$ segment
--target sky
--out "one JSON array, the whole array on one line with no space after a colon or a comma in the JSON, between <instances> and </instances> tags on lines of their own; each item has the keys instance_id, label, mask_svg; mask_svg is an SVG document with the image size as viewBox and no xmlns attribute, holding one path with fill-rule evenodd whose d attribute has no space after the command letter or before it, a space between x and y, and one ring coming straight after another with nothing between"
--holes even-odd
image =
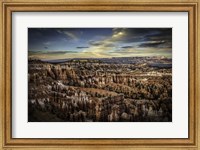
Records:
<instances>
[{"instance_id":1,"label":"sky","mask_svg":"<svg viewBox=\"0 0 200 150\"><path fill-rule=\"evenodd\" d=\"M47 60L61 59L72 58L100 58L123 57L128 57L151 56L163 56L171 58L172 54L172 28L28 28L28 52L29 58L33 58Z\"/></svg>"}]
</instances>

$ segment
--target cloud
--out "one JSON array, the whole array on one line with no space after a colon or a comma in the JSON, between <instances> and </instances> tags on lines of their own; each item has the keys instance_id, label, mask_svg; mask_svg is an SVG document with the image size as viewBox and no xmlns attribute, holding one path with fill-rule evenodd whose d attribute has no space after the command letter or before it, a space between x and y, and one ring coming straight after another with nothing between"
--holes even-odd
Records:
<instances>
[{"instance_id":1,"label":"cloud","mask_svg":"<svg viewBox=\"0 0 200 150\"><path fill-rule=\"evenodd\" d=\"M165 40L166 42L170 42L172 39L172 29L170 28L114 28L113 30L113 34L111 39L110 40L114 42L117 41L123 43L132 43L136 42L153 41L160 41Z\"/></svg>"},{"instance_id":2,"label":"cloud","mask_svg":"<svg viewBox=\"0 0 200 150\"><path fill-rule=\"evenodd\" d=\"M160 45L165 43L165 41L149 41L145 42L139 45L139 47L158 47Z\"/></svg>"},{"instance_id":3,"label":"cloud","mask_svg":"<svg viewBox=\"0 0 200 150\"><path fill-rule=\"evenodd\" d=\"M103 45L104 42L102 41L89 41L89 44L93 46L98 46Z\"/></svg>"},{"instance_id":4,"label":"cloud","mask_svg":"<svg viewBox=\"0 0 200 150\"><path fill-rule=\"evenodd\" d=\"M63 34L70 38L74 40L77 40L78 38L75 34L69 31L61 30L62 29L57 29L56 31L61 34Z\"/></svg>"},{"instance_id":5,"label":"cloud","mask_svg":"<svg viewBox=\"0 0 200 150\"><path fill-rule=\"evenodd\" d=\"M75 51L49 51L45 53L52 54L60 54L73 53L78 53Z\"/></svg>"},{"instance_id":6,"label":"cloud","mask_svg":"<svg viewBox=\"0 0 200 150\"><path fill-rule=\"evenodd\" d=\"M142 29L141 32L139 28L139 30L134 28L114 28L113 30L113 34L111 38L110 37L110 41L117 42L128 43L133 42L137 42L143 40L143 35L144 34L140 33L144 31Z\"/></svg>"},{"instance_id":7,"label":"cloud","mask_svg":"<svg viewBox=\"0 0 200 150\"><path fill-rule=\"evenodd\" d=\"M79 49L83 49L88 48L90 47L86 47L82 46L84 47L80 46L75 48Z\"/></svg>"},{"instance_id":8,"label":"cloud","mask_svg":"<svg viewBox=\"0 0 200 150\"><path fill-rule=\"evenodd\" d=\"M39 54L43 55L41 54L48 54L52 55L56 54L60 54L73 53L78 53L75 51L58 51L46 50L42 50L40 51L31 51L27 52L29 53L29 55Z\"/></svg>"},{"instance_id":9,"label":"cloud","mask_svg":"<svg viewBox=\"0 0 200 150\"><path fill-rule=\"evenodd\" d=\"M167 42L163 40L161 41L148 41L143 43L138 46L141 47L147 47L162 48L171 48L171 42L168 42L167 40Z\"/></svg>"},{"instance_id":10,"label":"cloud","mask_svg":"<svg viewBox=\"0 0 200 150\"><path fill-rule=\"evenodd\" d=\"M109 47L114 47L116 46L112 43L114 42L109 41L106 37L106 39L99 41L89 41L88 45L89 44L92 46L96 46Z\"/></svg>"},{"instance_id":11,"label":"cloud","mask_svg":"<svg viewBox=\"0 0 200 150\"><path fill-rule=\"evenodd\" d=\"M122 46L124 47L120 47L125 49L128 48L132 48L134 46Z\"/></svg>"},{"instance_id":12,"label":"cloud","mask_svg":"<svg viewBox=\"0 0 200 150\"><path fill-rule=\"evenodd\" d=\"M102 46L107 47L114 47L116 46L112 43L104 43L104 45Z\"/></svg>"},{"instance_id":13,"label":"cloud","mask_svg":"<svg viewBox=\"0 0 200 150\"><path fill-rule=\"evenodd\" d=\"M121 39L126 36L126 33L124 28L114 28L113 31L112 39L115 40L117 40Z\"/></svg>"}]
</instances>

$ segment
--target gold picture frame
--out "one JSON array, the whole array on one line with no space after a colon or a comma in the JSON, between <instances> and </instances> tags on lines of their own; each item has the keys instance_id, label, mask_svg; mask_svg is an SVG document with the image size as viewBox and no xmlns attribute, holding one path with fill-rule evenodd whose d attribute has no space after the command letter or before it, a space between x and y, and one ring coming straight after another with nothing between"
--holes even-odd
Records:
<instances>
[{"instance_id":1,"label":"gold picture frame","mask_svg":"<svg viewBox=\"0 0 200 150\"><path fill-rule=\"evenodd\" d=\"M43 0L45 1L37 0L0 0L1 12L0 14L1 18L0 29L1 33L0 40L0 77L1 88L0 99L0 116L1 120L0 127L0 142L1 144L0 149L10 150L29 149L62 149L96 149L94 148L103 149L140 149L144 150L165 149L171 149L178 150L176 149L195 150L200 149L200 113L199 90L199 81L200 58L199 54L200 46L200 27L199 23L200 11L200 0L169 0L171 1L163 0L143 0L139 1L135 0L117 0L119 1L111 0L108 1L104 0L99 1L85 0ZM34 139L26 138L14 139L11 135L12 127L11 120L12 122L11 110L12 104L11 100L12 96L11 83L11 69L12 65L11 60L12 44L11 46L12 20L12 12L26 12L24 11L39 12L46 12L51 11L55 12L64 11L85 11L89 12L96 11L102 11L106 12L113 11L132 11L141 12L145 11L156 12L162 11L163 12L188 12L189 16L189 138L185 139L55 139Z\"/></svg>"}]
</instances>

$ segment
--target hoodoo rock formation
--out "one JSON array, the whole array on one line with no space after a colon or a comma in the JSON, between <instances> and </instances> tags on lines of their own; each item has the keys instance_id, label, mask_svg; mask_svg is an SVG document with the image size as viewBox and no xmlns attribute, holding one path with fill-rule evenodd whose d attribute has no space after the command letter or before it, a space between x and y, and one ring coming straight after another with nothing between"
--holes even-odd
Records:
<instances>
[{"instance_id":1,"label":"hoodoo rock formation","mask_svg":"<svg viewBox=\"0 0 200 150\"><path fill-rule=\"evenodd\" d=\"M78 122L145 122L149 121L153 122L164 121L172 121L172 68L167 65L161 67L155 64L152 66L152 62L167 64L171 61L167 59L163 60L160 58L150 58L142 57L139 59L134 57L131 59L137 59L137 63L115 63L98 60L99 61L85 60L71 60L64 62L55 64L38 60L29 60L28 75L28 121L55 121Z\"/></svg>"}]
</instances>

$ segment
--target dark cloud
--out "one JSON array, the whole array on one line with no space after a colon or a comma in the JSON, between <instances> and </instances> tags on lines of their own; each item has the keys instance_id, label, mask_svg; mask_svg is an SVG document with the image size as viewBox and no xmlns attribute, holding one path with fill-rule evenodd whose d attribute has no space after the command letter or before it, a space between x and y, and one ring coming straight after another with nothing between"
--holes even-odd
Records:
<instances>
[{"instance_id":1,"label":"dark cloud","mask_svg":"<svg viewBox=\"0 0 200 150\"><path fill-rule=\"evenodd\" d=\"M125 49L128 48L133 48L133 46L122 46L124 47L120 47Z\"/></svg>"},{"instance_id":2,"label":"dark cloud","mask_svg":"<svg viewBox=\"0 0 200 150\"><path fill-rule=\"evenodd\" d=\"M161 30L161 28L115 28L114 30L113 28L114 34L121 32L125 32L127 34L125 35L143 36L149 34L155 33L159 33Z\"/></svg>"},{"instance_id":3,"label":"dark cloud","mask_svg":"<svg viewBox=\"0 0 200 150\"><path fill-rule=\"evenodd\" d=\"M35 54L42 54L42 51L28 51L29 56L30 55Z\"/></svg>"},{"instance_id":4,"label":"dark cloud","mask_svg":"<svg viewBox=\"0 0 200 150\"><path fill-rule=\"evenodd\" d=\"M75 48L79 49L83 49L88 48L90 47L86 47L82 46L84 47L80 46Z\"/></svg>"},{"instance_id":5,"label":"dark cloud","mask_svg":"<svg viewBox=\"0 0 200 150\"><path fill-rule=\"evenodd\" d=\"M78 53L75 51L29 51L29 54L53 54L51 55L56 54L60 54L73 53Z\"/></svg>"},{"instance_id":6,"label":"dark cloud","mask_svg":"<svg viewBox=\"0 0 200 150\"><path fill-rule=\"evenodd\" d=\"M149 42L146 42L139 45L139 47L156 47L160 45L165 43L165 41L153 41Z\"/></svg>"},{"instance_id":7,"label":"dark cloud","mask_svg":"<svg viewBox=\"0 0 200 150\"><path fill-rule=\"evenodd\" d=\"M116 28L114 29L113 30L113 37L117 37L112 39L114 40L113 41L124 43L144 42L151 41L166 41L166 44L167 42L169 47L172 40L172 28Z\"/></svg>"},{"instance_id":8,"label":"dark cloud","mask_svg":"<svg viewBox=\"0 0 200 150\"><path fill-rule=\"evenodd\" d=\"M75 51L49 51L46 53L51 54L59 54L72 53L78 53Z\"/></svg>"},{"instance_id":9,"label":"dark cloud","mask_svg":"<svg viewBox=\"0 0 200 150\"><path fill-rule=\"evenodd\" d=\"M167 42L163 40L161 41L148 41L143 43L138 46L141 47L145 47L146 48L150 47L153 48L151 47L158 48L171 48L171 43L169 42Z\"/></svg>"},{"instance_id":10,"label":"dark cloud","mask_svg":"<svg viewBox=\"0 0 200 150\"><path fill-rule=\"evenodd\" d=\"M169 42L171 43L172 41L172 29L170 28L168 29L160 29L158 33L151 34L149 35L145 35L146 42L147 41L153 41L151 40L155 41L159 41L164 40L166 43Z\"/></svg>"},{"instance_id":11,"label":"dark cloud","mask_svg":"<svg viewBox=\"0 0 200 150\"><path fill-rule=\"evenodd\" d=\"M115 47L115 45L111 43L106 43L108 44L104 44L104 47Z\"/></svg>"}]
</instances>

